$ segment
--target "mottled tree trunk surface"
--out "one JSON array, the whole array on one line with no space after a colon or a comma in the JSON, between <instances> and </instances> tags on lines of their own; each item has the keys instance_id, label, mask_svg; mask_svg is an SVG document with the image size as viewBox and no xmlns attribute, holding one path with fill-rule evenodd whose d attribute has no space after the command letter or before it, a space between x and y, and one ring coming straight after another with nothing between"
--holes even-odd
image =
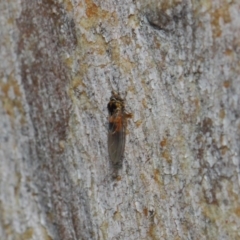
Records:
<instances>
[{"instance_id":1,"label":"mottled tree trunk surface","mask_svg":"<svg viewBox=\"0 0 240 240\"><path fill-rule=\"evenodd\" d=\"M240 98L240 2L223 0L161 0L150 1L138 0L17 0L0 0L0 200L0 239L7 240L49 239L60 240L114 239L118 240L163 239L240 239ZM107 148L108 120L107 104L112 90L118 91L125 100L126 110L134 115L128 120L125 153L118 175L114 178Z\"/></svg>"}]
</instances>

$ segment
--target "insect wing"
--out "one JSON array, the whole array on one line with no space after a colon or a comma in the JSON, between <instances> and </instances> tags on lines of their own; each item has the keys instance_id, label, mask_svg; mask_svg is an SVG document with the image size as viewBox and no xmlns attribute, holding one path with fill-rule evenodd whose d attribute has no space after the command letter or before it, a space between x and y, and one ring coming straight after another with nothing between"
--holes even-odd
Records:
<instances>
[{"instance_id":1,"label":"insect wing","mask_svg":"<svg viewBox=\"0 0 240 240\"><path fill-rule=\"evenodd\" d=\"M108 141L108 150L110 158L111 161L114 167L121 167L123 154L124 153L126 132L126 125L123 113L119 113L115 115L117 116L110 116L109 121Z\"/></svg>"}]
</instances>

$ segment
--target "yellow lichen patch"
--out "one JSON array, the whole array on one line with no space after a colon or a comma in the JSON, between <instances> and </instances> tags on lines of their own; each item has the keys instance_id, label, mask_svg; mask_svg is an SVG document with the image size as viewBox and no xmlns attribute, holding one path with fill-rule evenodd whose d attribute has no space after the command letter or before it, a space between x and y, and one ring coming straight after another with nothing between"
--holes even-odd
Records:
<instances>
[{"instance_id":1,"label":"yellow lichen patch","mask_svg":"<svg viewBox=\"0 0 240 240\"><path fill-rule=\"evenodd\" d=\"M139 20L138 20L136 15L129 15L128 20L128 24L131 28L136 29L138 26L139 28Z\"/></svg>"},{"instance_id":2,"label":"yellow lichen patch","mask_svg":"<svg viewBox=\"0 0 240 240\"><path fill-rule=\"evenodd\" d=\"M72 80L70 90L71 90L69 94L71 95L72 91L77 91L77 88L82 86L85 87L85 85L82 80L82 79L78 77L74 77L76 78L72 78L74 79Z\"/></svg>"},{"instance_id":3,"label":"yellow lichen patch","mask_svg":"<svg viewBox=\"0 0 240 240\"><path fill-rule=\"evenodd\" d=\"M156 183L160 186L164 186L163 185L162 177L161 177L159 169L155 169L154 172L154 179Z\"/></svg>"},{"instance_id":4,"label":"yellow lichen patch","mask_svg":"<svg viewBox=\"0 0 240 240\"><path fill-rule=\"evenodd\" d=\"M106 53L106 45L104 40L101 35L98 35L96 38L96 40L98 44L99 45L95 47L97 48L94 48L94 52L99 55L105 55Z\"/></svg>"},{"instance_id":5,"label":"yellow lichen patch","mask_svg":"<svg viewBox=\"0 0 240 240\"><path fill-rule=\"evenodd\" d=\"M129 37L129 36L125 36L121 38L121 43L122 43L126 46L130 45L132 42L132 38Z\"/></svg>"},{"instance_id":6,"label":"yellow lichen patch","mask_svg":"<svg viewBox=\"0 0 240 240\"><path fill-rule=\"evenodd\" d=\"M65 141L64 140L60 140L59 142L59 146L62 152L63 150L64 152L65 146Z\"/></svg>"},{"instance_id":7,"label":"yellow lichen patch","mask_svg":"<svg viewBox=\"0 0 240 240\"><path fill-rule=\"evenodd\" d=\"M166 0L157 2L158 4L158 8L164 11L165 11L167 10L175 7L183 1L181 0L174 0L168 1L170 0Z\"/></svg>"},{"instance_id":8,"label":"yellow lichen patch","mask_svg":"<svg viewBox=\"0 0 240 240\"><path fill-rule=\"evenodd\" d=\"M237 216L238 217L240 217L240 207L237 207L234 212Z\"/></svg>"},{"instance_id":9,"label":"yellow lichen patch","mask_svg":"<svg viewBox=\"0 0 240 240\"><path fill-rule=\"evenodd\" d=\"M14 230L12 228L12 224L4 224L3 228L7 236L10 236L14 235ZM0 212L3 214L3 211ZM3 218L3 215L2 216Z\"/></svg>"},{"instance_id":10,"label":"yellow lichen patch","mask_svg":"<svg viewBox=\"0 0 240 240\"><path fill-rule=\"evenodd\" d=\"M80 22L80 24L82 27L89 28L99 24L99 20L103 21L105 20L109 22L112 26L116 25L118 21L117 20L117 15L114 13L109 12L102 9L98 6L91 0L87 0L85 1L86 13L86 17L88 18L82 18Z\"/></svg>"},{"instance_id":11,"label":"yellow lichen patch","mask_svg":"<svg viewBox=\"0 0 240 240\"><path fill-rule=\"evenodd\" d=\"M232 184L230 182L226 182L228 183L227 189L228 197L231 198L233 203L238 202L239 202L239 196L235 191L233 188Z\"/></svg>"},{"instance_id":12,"label":"yellow lichen patch","mask_svg":"<svg viewBox=\"0 0 240 240\"><path fill-rule=\"evenodd\" d=\"M225 135L223 134L221 134L220 138L220 142L223 146L224 145Z\"/></svg>"},{"instance_id":13,"label":"yellow lichen patch","mask_svg":"<svg viewBox=\"0 0 240 240\"><path fill-rule=\"evenodd\" d=\"M119 60L120 62L120 50L118 40L112 40L109 45L110 47L111 56L111 60L113 60L115 64L120 65Z\"/></svg>"},{"instance_id":14,"label":"yellow lichen patch","mask_svg":"<svg viewBox=\"0 0 240 240\"><path fill-rule=\"evenodd\" d=\"M162 152L161 155L170 165L172 163L172 159L170 155L169 151L166 150Z\"/></svg>"},{"instance_id":15,"label":"yellow lichen patch","mask_svg":"<svg viewBox=\"0 0 240 240\"><path fill-rule=\"evenodd\" d=\"M226 81L225 80L223 84L224 88L229 88L230 86L231 85L229 80Z\"/></svg>"},{"instance_id":16,"label":"yellow lichen patch","mask_svg":"<svg viewBox=\"0 0 240 240\"><path fill-rule=\"evenodd\" d=\"M123 178L119 175L118 175L115 180L117 181L121 181L122 179Z\"/></svg>"},{"instance_id":17,"label":"yellow lichen patch","mask_svg":"<svg viewBox=\"0 0 240 240\"><path fill-rule=\"evenodd\" d=\"M172 162L172 160L171 155L168 148L166 147L169 145L169 141L165 136L160 142L159 144L161 148L161 157L164 158L170 165Z\"/></svg>"},{"instance_id":18,"label":"yellow lichen patch","mask_svg":"<svg viewBox=\"0 0 240 240\"><path fill-rule=\"evenodd\" d=\"M42 229L43 240L52 240L52 236L51 238L47 231L45 227L42 226L41 230Z\"/></svg>"},{"instance_id":19,"label":"yellow lichen patch","mask_svg":"<svg viewBox=\"0 0 240 240\"><path fill-rule=\"evenodd\" d=\"M6 97L10 97L7 95L9 94L9 90L12 88L14 93L16 97L22 96L19 86L17 82L12 75L10 75L6 83L2 82L2 84L0 81L0 85L2 90Z\"/></svg>"},{"instance_id":20,"label":"yellow lichen patch","mask_svg":"<svg viewBox=\"0 0 240 240\"><path fill-rule=\"evenodd\" d=\"M0 100L2 101L3 107L7 114L13 119L15 118L16 110L21 113L22 113L21 123L24 124L25 122L23 112L24 114L24 109L21 101L23 100L21 98L22 94L19 85L12 75L10 75L7 81L8 82L0 81L0 90L1 88Z\"/></svg>"},{"instance_id":21,"label":"yellow lichen patch","mask_svg":"<svg viewBox=\"0 0 240 240\"><path fill-rule=\"evenodd\" d=\"M225 117L225 110L223 109L221 109L219 113L219 117L222 119L226 118Z\"/></svg>"},{"instance_id":22,"label":"yellow lichen patch","mask_svg":"<svg viewBox=\"0 0 240 240\"><path fill-rule=\"evenodd\" d=\"M200 100L197 98L193 100L193 104L194 104L196 110L199 110L200 106Z\"/></svg>"},{"instance_id":23,"label":"yellow lichen patch","mask_svg":"<svg viewBox=\"0 0 240 240\"><path fill-rule=\"evenodd\" d=\"M222 32L219 24L219 17L217 13L212 13L211 16L211 23L212 27L213 35L214 38L219 37L220 37Z\"/></svg>"},{"instance_id":24,"label":"yellow lichen patch","mask_svg":"<svg viewBox=\"0 0 240 240\"><path fill-rule=\"evenodd\" d=\"M228 7L229 7L229 3L225 2L217 9L212 9L211 16L211 23L213 31L213 37L220 37L222 33L221 27L220 24L220 19L223 19L224 23L226 24L230 22L231 20L231 18Z\"/></svg>"},{"instance_id":25,"label":"yellow lichen patch","mask_svg":"<svg viewBox=\"0 0 240 240\"><path fill-rule=\"evenodd\" d=\"M228 152L226 151L229 151L229 148L226 146L221 146L220 149L222 155L224 155Z\"/></svg>"},{"instance_id":26,"label":"yellow lichen patch","mask_svg":"<svg viewBox=\"0 0 240 240\"><path fill-rule=\"evenodd\" d=\"M141 182L142 180L143 185L145 188L145 189L149 190L150 181L149 181L144 173L141 173L140 176Z\"/></svg>"},{"instance_id":27,"label":"yellow lichen patch","mask_svg":"<svg viewBox=\"0 0 240 240\"><path fill-rule=\"evenodd\" d=\"M90 0L86 0L85 2L87 6L86 13L87 17L90 18L95 18L95 17L100 15L100 11L101 12L99 8L94 2Z\"/></svg>"},{"instance_id":28,"label":"yellow lichen patch","mask_svg":"<svg viewBox=\"0 0 240 240\"><path fill-rule=\"evenodd\" d=\"M11 17L9 19L8 17L7 23L11 25L13 25L15 22L15 18Z\"/></svg>"},{"instance_id":29,"label":"yellow lichen patch","mask_svg":"<svg viewBox=\"0 0 240 240\"><path fill-rule=\"evenodd\" d=\"M47 218L50 222L54 221L54 212L47 212L47 215L46 213Z\"/></svg>"},{"instance_id":30,"label":"yellow lichen patch","mask_svg":"<svg viewBox=\"0 0 240 240\"><path fill-rule=\"evenodd\" d=\"M159 235L157 233L158 226L157 226L154 224L150 224L148 231L148 237L149 235L150 239L155 240L159 239Z\"/></svg>"},{"instance_id":31,"label":"yellow lichen patch","mask_svg":"<svg viewBox=\"0 0 240 240\"><path fill-rule=\"evenodd\" d=\"M89 97L87 96L86 92L82 92L79 97L78 100L79 100L79 104L80 104L83 110L89 110L94 108L94 107L90 101Z\"/></svg>"},{"instance_id":32,"label":"yellow lichen patch","mask_svg":"<svg viewBox=\"0 0 240 240\"><path fill-rule=\"evenodd\" d=\"M63 2L66 10L68 11L66 12L72 12L73 10L73 6L71 1L69 0L64 0Z\"/></svg>"},{"instance_id":33,"label":"yellow lichen patch","mask_svg":"<svg viewBox=\"0 0 240 240\"><path fill-rule=\"evenodd\" d=\"M202 205L202 212L205 217L210 220L211 224L208 227L209 232L217 226L221 226L229 235L229 239L237 239L235 235L239 232L237 231L231 231L237 226L236 221L240 216L239 199L238 193L234 190L235 188L230 181L226 180L222 180L224 181L221 181L222 186L221 191L217 194L223 201L218 200L219 204L208 204L204 201L201 205ZM226 198L225 197L224 199L222 194L224 194Z\"/></svg>"},{"instance_id":34,"label":"yellow lichen patch","mask_svg":"<svg viewBox=\"0 0 240 240\"><path fill-rule=\"evenodd\" d=\"M8 100L10 99L4 99L3 101L2 99L2 104L5 111L9 116L14 117L14 110L13 105L11 101Z\"/></svg>"},{"instance_id":35,"label":"yellow lichen patch","mask_svg":"<svg viewBox=\"0 0 240 240\"><path fill-rule=\"evenodd\" d=\"M142 100L142 104L144 108L147 108L147 103L145 98L143 99Z\"/></svg>"},{"instance_id":36,"label":"yellow lichen patch","mask_svg":"<svg viewBox=\"0 0 240 240\"><path fill-rule=\"evenodd\" d=\"M216 205L205 205L202 212L205 217L210 220L211 224L208 225L208 231L214 231L214 230L218 224L219 225L229 234L229 239L238 239L237 234L238 236L238 231L232 230L235 229L236 229L236 219L240 217L240 209L239 207L233 208L229 211L226 210L224 211Z\"/></svg>"},{"instance_id":37,"label":"yellow lichen patch","mask_svg":"<svg viewBox=\"0 0 240 240\"><path fill-rule=\"evenodd\" d=\"M27 240L29 239L32 239L34 231L33 228L28 228L26 231L19 236L21 240L22 239Z\"/></svg>"},{"instance_id":38,"label":"yellow lichen patch","mask_svg":"<svg viewBox=\"0 0 240 240\"><path fill-rule=\"evenodd\" d=\"M120 212L118 211L116 211L113 216L113 219L116 221L121 221L122 220L122 216Z\"/></svg>"},{"instance_id":39,"label":"yellow lichen patch","mask_svg":"<svg viewBox=\"0 0 240 240\"><path fill-rule=\"evenodd\" d=\"M135 122L137 129L140 125L141 127L142 121L142 120L139 120Z\"/></svg>"},{"instance_id":40,"label":"yellow lichen patch","mask_svg":"<svg viewBox=\"0 0 240 240\"><path fill-rule=\"evenodd\" d=\"M125 45L130 45L131 41L132 40L128 37L123 37L123 38L116 40L112 40L110 43L111 60L115 64L125 73L130 73L133 68L134 70L135 66L135 62L133 62L129 59L127 55L121 55L120 50L120 45L119 47L120 41Z\"/></svg>"},{"instance_id":41,"label":"yellow lichen patch","mask_svg":"<svg viewBox=\"0 0 240 240\"><path fill-rule=\"evenodd\" d=\"M188 102L190 106L191 107L187 113L182 112L182 117L183 121L188 122L193 122L198 116L200 109L201 106L199 98L196 98L188 97Z\"/></svg>"},{"instance_id":42,"label":"yellow lichen patch","mask_svg":"<svg viewBox=\"0 0 240 240\"><path fill-rule=\"evenodd\" d=\"M202 212L205 217L211 220L212 223L216 223L216 221L219 221L221 217L222 211L221 213L221 209L217 206L219 205L213 204L205 204L207 205L203 206Z\"/></svg>"},{"instance_id":43,"label":"yellow lichen patch","mask_svg":"<svg viewBox=\"0 0 240 240\"><path fill-rule=\"evenodd\" d=\"M108 238L108 228L109 226L107 221L106 221L102 222L102 224L100 225L100 229L102 233L103 237L104 240L107 240Z\"/></svg>"},{"instance_id":44,"label":"yellow lichen patch","mask_svg":"<svg viewBox=\"0 0 240 240\"><path fill-rule=\"evenodd\" d=\"M162 138L164 139L160 141L160 145L161 147L165 147L167 144L167 139L166 138Z\"/></svg>"},{"instance_id":45,"label":"yellow lichen patch","mask_svg":"<svg viewBox=\"0 0 240 240\"><path fill-rule=\"evenodd\" d=\"M225 1L223 6L221 6L221 8L219 10L219 14L223 19L225 24L230 23L231 21L231 15L230 15L228 7L229 7L229 3L226 1Z\"/></svg>"},{"instance_id":46,"label":"yellow lichen patch","mask_svg":"<svg viewBox=\"0 0 240 240\"><path fill-rule=\"evenodd\" d=\"M153 46L157 49L160 49L161 45L161 44L159 40L155 35L154 37L154 42L155 46Z\"/></svg>"},{"instance_id":47,"label":"yellow lichen patch","mask_svg":"<svg viewBox=\"0 0 240 240\"><path fill-rule=\"evenodd\" d=\"M14 192L16 201L18 202L19 200L20 191L21 185L21 181L22 177L20 172L16 172L15 175L16 179L16 183L14 187Z\"/></svg>"},{"instance_id":48,"label":"yellow lichen patch","mask_svg":"<svg viewBox=\"0 0 240 240\"><path fill-rule=\"evenodd\" d=\"M199 0L195 1L195 5L196 5L198 6L194 8L198 11L202 11L205 12L211 10L212 8L212 1L206 0L202 0L198 1Z\"/></svg>"},{"instance_id":49,"label":"yellow lichen patch","mask_svg":"<svg viewBox=\"0 0 240 240\"><path fill-rule=\"evenodd\" d=\"M128 58L125 57L127 56L123 56L123 58L122 56L119 63L119 67L123 70L124 73L130 73L132 70L133 69L137 68L136 67L136 66L135 62L130 62L132 61Z\"/></svg>"},{"instance_id":50,"label":"yellow lichen patch","mask_svg":"<svg viewBox=\"0 0 240 240\"><path fill-rule=\"evenodd\" d=\"M233 55L233 51L230 49L226 49L224 53L226 53L224 54L230 57L234 56Z\"/></svg>"},{"instance_id":51,"label":"yellow lichen patch","mask_svg":"<svg viewBox=\"0 0 240 240\"><path fill-rule=\"evenodd\" d=\"M68 57L64 59L65 65L69 68L71 68L73 63L73 58L72 57Z\"/></svg>"},{"instance_id":52,"label":"yellow lichen patch","mask_svg":"<svg viewBox=\"0 0 240 240\"><path fill-rule=\"evenodd\" d=\"M86 49L86 52L83 52L82 56L83 55L87 55L93 53L97 53L95 52L99 50L97 49L102 49L104 46L104 53L107 46L105 40L102 35L98 34L95 34L94 36L94 40L89 40L86 35L83 34L81 37L81 42L78 44L84 49ZM102 52L102 50L99 51Z\"/></svg>"}]
</instances>

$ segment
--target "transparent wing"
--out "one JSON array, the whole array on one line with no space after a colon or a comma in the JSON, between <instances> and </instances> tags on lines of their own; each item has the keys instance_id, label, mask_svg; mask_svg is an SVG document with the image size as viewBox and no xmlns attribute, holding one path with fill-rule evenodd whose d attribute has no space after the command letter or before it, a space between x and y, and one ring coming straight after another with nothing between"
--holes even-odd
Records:
<instances>
[{"instance_id":1,"label":"transparent wing","mask_svg":"<svg viewBox=\"0 0 240 240\"><path fill-rule=\"evenodd\" d=\"M122 163L123 154L124 154L126 131L126 124L124 119L122 117L122 122L119 128L119 121L114 122L114 121L109 122L108 141L108 150L110 159L113 166L114 167L119 168L117 167L121 167Z\"/></svg>"}]
</instances>

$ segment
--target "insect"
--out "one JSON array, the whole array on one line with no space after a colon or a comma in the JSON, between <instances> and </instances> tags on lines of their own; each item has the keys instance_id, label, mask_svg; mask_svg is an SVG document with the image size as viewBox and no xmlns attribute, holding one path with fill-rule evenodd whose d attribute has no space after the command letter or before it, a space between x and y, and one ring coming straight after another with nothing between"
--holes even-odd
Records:
<instances>
[{"instance_id":1,"label":"insect","mask_svg":"<svg viewBox=\"0 0 240 240\"><path fill-rule=\"evenodd\" d=\"M122 159L124 152L126 135L127 119L132 117L132 114L125 111L125 103L123 99L116 92L112 91L112 95L109 102L107 106L109 115L108 144L108 151L111 162L113 167L116 168L120 168L122 164Z\"/></svg>"}]
</instances>

